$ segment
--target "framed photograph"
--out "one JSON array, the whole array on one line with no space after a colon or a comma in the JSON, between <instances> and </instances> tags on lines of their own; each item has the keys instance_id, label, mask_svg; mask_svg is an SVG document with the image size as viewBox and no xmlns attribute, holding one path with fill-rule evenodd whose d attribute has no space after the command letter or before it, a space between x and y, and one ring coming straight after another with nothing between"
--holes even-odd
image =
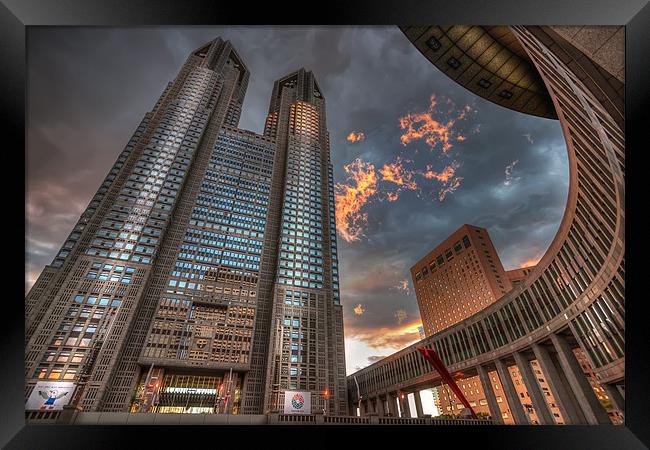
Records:
<instances>
[{"instance_id":1,"label":"framed photograph","mask_svg":"<svg viewBox=\"0 0 650 450\"><path fill-rule=\"evenodd\" d=\"M2 1L3 116L15 143L6 147L9 156L25 152L25 288L7 324L3 393L7 414L0 440L8 448L112 448L134 440L165 445L180 435L241 445L249 430L271 435L267 442L292 430L311 440L342 432L341 444L378 437L399 446L408 440L448 438L458 445L492 445L499 448L647 448L647 361L642 303L641 220L643 184L640 138L647 97L650 7L643 1L620 5L608 1L540 4L533 2L361 2L346 6L312 5L320 13L307 18L299 5L236 5L210 2Z\"/></svg>"}]
</instances>

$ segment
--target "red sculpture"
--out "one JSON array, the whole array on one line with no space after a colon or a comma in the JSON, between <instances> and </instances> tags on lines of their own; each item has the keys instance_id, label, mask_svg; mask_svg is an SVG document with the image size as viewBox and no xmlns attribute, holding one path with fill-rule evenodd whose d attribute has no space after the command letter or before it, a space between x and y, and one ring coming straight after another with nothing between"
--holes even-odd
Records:
<instances>
[{"instance_id":1,"label":"red sculpture","mask_svg":"<svg viewBox=\"0 0 650 450\"><path fill-rule=\"evenodd\" d=\"M457 386L456 382L449 372L441 359L433 349L427 348L417 348L417 350L421 352L426 360L430 362L443 379L449 386L465 407L469 409L473 418L478 419L476 414L465 397L461 389Z\"/></svg>"}]
</instances>

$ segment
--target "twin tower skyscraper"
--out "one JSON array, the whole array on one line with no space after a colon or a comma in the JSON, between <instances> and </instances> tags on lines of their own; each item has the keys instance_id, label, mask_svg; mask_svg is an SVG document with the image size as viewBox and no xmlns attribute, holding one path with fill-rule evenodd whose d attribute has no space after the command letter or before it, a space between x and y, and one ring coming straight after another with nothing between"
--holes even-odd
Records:
<instances>
[{"instance_id":1,"label":"twin tower skyscraper","mask_svg":"<svg viewBox=\"0 0 650 450\"><path fill-rule=\"evenodd\" d=\"M343 324L339 288L333 181L324 97L312 73L301 69L275 81L263 135L237 128L250 73L230 42L217 38L191 53L175 79L169 83L151 111L147 113L51 264L45 268L26 298L26 399L39 384L75 385L71 403L88 411L125 411L260 414L283 409L285 391L309 392L312 411L335 415L347 412Z\"/></svg>"}]
</instances>

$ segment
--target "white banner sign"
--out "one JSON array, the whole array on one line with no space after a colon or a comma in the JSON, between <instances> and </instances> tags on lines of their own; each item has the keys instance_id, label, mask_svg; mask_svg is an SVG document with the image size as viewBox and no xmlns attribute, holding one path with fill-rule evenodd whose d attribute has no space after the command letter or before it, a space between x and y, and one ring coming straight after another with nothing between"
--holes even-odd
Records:
<instances>
[{"instance_id":1,"label":"white banner sign","mask_svg":"<svg viewBox=\"0 0 650 450\"><path fill-rule=\"evenodd\" d=\"M39 410L43 411L54 410L62 410L64 405L66 405L71 401L75 386L75 382L38 382L27 401L25 408L27 410Z\"/></svg>"},{"instance_id":2,"label":"white banner sign","mask_svg":"<svg viewBox=\"0 0 650 450\"><path fill-rule=\"evenodd\" d=\"M295 391L285 391L284 414L311 414L311 392Z\"/></svg>"}]
</instances>

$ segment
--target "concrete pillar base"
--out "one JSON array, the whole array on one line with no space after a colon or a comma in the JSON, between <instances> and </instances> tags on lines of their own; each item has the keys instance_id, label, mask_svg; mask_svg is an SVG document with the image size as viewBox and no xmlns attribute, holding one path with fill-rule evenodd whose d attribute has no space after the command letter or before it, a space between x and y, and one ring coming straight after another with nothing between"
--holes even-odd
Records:
<instances>
[{"instance_id":1,"label":"concrete pillar base","mask_svg":"<svg viewBox=\"0 0 650 450\"><path fill-rule=\"evenodd\" d=\"M70 425L75 423L78 413L83 411L82 406L68 405L64 405L62 411L56 420L56 424L66 425Z\"/></svg>"},{"instance_id":2,"label":"concrete pillar base","mask_svg":"<svg viewBox=\"0 0 650 450\"><path fill-rule=\"evenodd\" d=\"M421 397L421 391L416 391L412 394L414 394L415 403L416 411L416 417L420 418L424 416L423 411Z\"/></svg>"},{"instance_id":3,"label":"concrete pillar base","mask_svg":"<svg viewBox=\"0 0 650 450\"><path fill-rule=\"evenodd\" d=\"M477 366L477 370L483 391L485 393L491 418L494 424L503 424L503 418L494 394L493 386L489 378L489 376L485 368L479 365Z\"/></svg>"},{"instance_id":4,"label":"concrete pillar base","mask_svg":"<svg viewBox=\"0 0 650 450\"><path fill-rule=\"evenodd\" d=\"M621 415L625 416L625 399L621 394L617 386L610 384L604 384L603 386L614 408L618 410Z\"/></svg>"},{"instance_id":5,"label":"concrete pillar base","mask_svg":"<svg viewBox=\"0 0 650 450\"><path fill-rule=\"evenodd\" d=\"M543 373L559 409L565 424L587 424L585 417L581 412L571 391L567 381L562 372L558 369L557 364L553 357L545 347L537 344L533 344L532 348Z\"/></svg>"},{"instance_id":6,"label":"concrete pillar base","mask_svg":"<svg viewBox=\"0 0 650 450\"><path fill-rule=\"evenodd\" d=\"M512 381L508 368L502 361L497 359L495 363L498 375L513 419L516 425L522 424L527 425L529 421L520 400Z\"/></svg>"},{"instance_id":7,"label":"concrete pillar base","mask_svg":"<svg viewBox=\"0 0 650 450\"><path fill-rule=\"evenodd\" d=\"M586 419L589 424L611 424L609 417L604 408L596 396L572 350L565 337L557 334L551 334L551 340L557 352L559 362L572 390L575 397Z\"/></svg>"},{"instance_id":8,"label":"concrete pillar base","mask_svg":"<svg viewBox=\"0 0 650 450\"><path fill-rule=\"evenodd\" d=\"M553 425L555 422L544 395L539 385L530 363L521 353L517 352L514 355L518 369L531 400L532 405L535 411L540 424L545 425Z\"/></svg>"}]
</instances>

